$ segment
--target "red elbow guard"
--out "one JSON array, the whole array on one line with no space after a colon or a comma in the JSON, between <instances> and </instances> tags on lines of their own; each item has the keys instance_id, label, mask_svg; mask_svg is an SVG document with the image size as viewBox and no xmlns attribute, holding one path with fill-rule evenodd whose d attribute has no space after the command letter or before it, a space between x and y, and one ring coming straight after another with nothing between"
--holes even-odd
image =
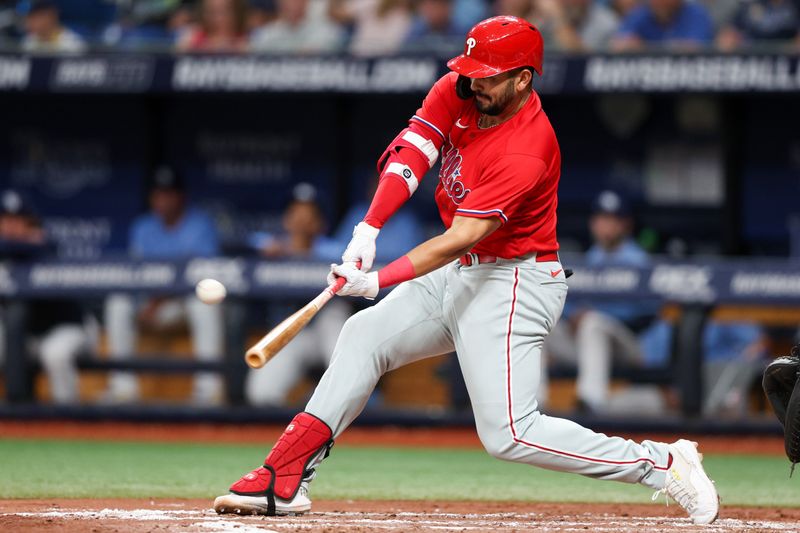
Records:
<instances>
[{"instance_id":1,"label":"red elbow guard","mask_svg":"<svg viewBox=\"0 0 800 533\"><path fill-rule=\"evenodd\" d=\"M422 177L428 169L426 161L414 150L404 148L389 154L388 162L385 166L377 188L364 222L376 228L382 228L385 223L415 192Z\"/></svg>"},{"instance_id":2,"label":"red elbow guard","mask_svg":"<svg viewBox=\"0 0 800 533\"><path fill-rule=\"evenodd\" d=\"M427 128L416 122L412 122L409 126L401 132L390 144L378 160L377 168L380 173L384 172L392 154L400 154L401 150L411 152L417 155L422 168L414 169L420 177L436 163L443 141L436 135L431 135ZM407 155L403 155L402 159L407 159ZM407 160L405 164L410 164Z\"/></svg>"},{"instance_id":3,"label":"red elbow guard","mask_svg":"<svg viewBox=\"0 0 800 533\"><path fill-rule=\"evenodd\" d=\"M381 175L379 183L364 222L376 228L382 228L385 223L416 190L421 179L436 162L442 141L430 132L427 127L412 121L409 127L403 130L390 144L378 160L377 168Z\"/></svg>"}]
</instances>

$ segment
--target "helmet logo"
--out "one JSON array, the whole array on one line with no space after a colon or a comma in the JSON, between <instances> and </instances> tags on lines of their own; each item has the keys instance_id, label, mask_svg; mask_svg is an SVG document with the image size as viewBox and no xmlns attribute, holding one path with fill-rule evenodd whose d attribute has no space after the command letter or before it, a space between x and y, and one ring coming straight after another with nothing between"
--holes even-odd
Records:
<instances>
[{"instance_id":1,"label":"helmet logo","mask_svg":"<svg viewBox=\"0 0 800 533\"><path fill-rule=\"evenodd\" d=\"M469 56L471 52L472 48L474 48L475 47L477 43L475 39L471 37L469 38L468 38L466 42L467 48L466 55Z\"/></svg>"}]
</instances>

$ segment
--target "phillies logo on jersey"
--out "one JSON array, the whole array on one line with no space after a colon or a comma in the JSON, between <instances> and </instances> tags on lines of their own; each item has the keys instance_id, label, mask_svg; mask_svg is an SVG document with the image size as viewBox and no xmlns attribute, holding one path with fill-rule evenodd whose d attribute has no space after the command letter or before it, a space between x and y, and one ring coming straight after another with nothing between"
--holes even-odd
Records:
<instances>
[{"instance_id":1,"label":"phillies logo on jersey","mask_svg":"<svg viewBox=\"0 0 800 533\"><path fill-rule=\"evenodd\" d=\"M451 141L449 150L443 152L439 178L444 189L453 202L458 206L471 190L466 188L460 179L461 175L462 157L458 149L453 146Z\"/></svg>"}]
</instances>

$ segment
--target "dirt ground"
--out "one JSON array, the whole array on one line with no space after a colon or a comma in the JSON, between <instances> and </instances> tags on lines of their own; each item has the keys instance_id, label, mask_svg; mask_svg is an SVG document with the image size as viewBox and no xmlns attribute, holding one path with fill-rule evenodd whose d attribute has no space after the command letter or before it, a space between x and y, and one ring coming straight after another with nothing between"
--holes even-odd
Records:
<instances>
[{"instance_id":1,"label":"dirt ground","mask_svg":"<svg viewBox=\"0 0 800 533\"><path fill-rule=\"evenodd\" d=\"M217 515L210 507L210 500L60 500L50 499L45 501L16 500L0 502L0 531L8 532L59 533L134 533L235 532L239 533L292 532L405 532L428 531L456 532L573 531L681 531L685 532L752 531L797 531L800 526L800 510L724 507L720 518L711 526L693 526L677 506L598 504L545 504L533 503L394 501L377 502L341 501L316 501L312 513L297 517L272 517Z\"/></svg>"},{"instance_id":2,"label":"dirt ground","mask_svg":"<svg viewBox=\"0 0 800 533\"><path fill-rule=\"evenodd\" d=\"M677 505L585 504L561 504L516 502L357 501L315 501L312 513L299 517L268 517L217 515L207 500L67 499L0 500L0 532L91 533L135 533L234 532L238 533L293 532L405 532L428 531L457 532L570 531L648 531L800 531L800 509L722 507L721 516L713 526L693 526ZM4 438L43 438L175 442L274 443L283 427L192 424L152 424L0 421L0 435ZM336 443L340 445L371 446L481 447L473 429L350 428ZM781 456L783 452L783 439L770 437L704 437L696 439L704 453L754 453ZM675 440L671 435L648 436L666 441ZM628 435L640 440L642 435Z\"/></svg>"}]
</instances>

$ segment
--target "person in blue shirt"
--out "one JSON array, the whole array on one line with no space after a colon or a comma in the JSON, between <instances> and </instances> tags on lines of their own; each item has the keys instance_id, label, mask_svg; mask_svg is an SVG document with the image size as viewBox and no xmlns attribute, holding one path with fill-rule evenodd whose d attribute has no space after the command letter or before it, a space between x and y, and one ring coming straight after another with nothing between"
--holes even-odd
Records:
<instances>
[{"instance_id":1,"label":"person in blue shirt","mask_svg":"<svg viewBox=\"0 0 800 533\"><path fill-rule=\"evenodd\" d=\"M711 45L714 38L714 30L712 18L704 6L698 3L684 0L650 0L629 12L623 20L612 42L611 48L616 51L636 51L654 47L660 47L687 51L701 49Z\"/></svg>"},{"instance_id":2,"label":"person in blue shirt","mask_svg":"<svg viewBox=\"0 0 800 533\"><path fill-rule=\"evenodd\" d=\"M579 408L600 413L608 408L611 366L615 360L629 365L640 366L644 361L642 341L654 326L659 307L657 300L594 301L590 305L570 304L564 310L563 318L549 336L545 344L546 352L550 358L576 364L578 369L577 392ZM600 193L595 200L589 224L593 242L585 257L586 263L591 266L646 266L649 262L648 254L632 239L633 221L631 206L624 196L614 191L607 190Z\"/></svg>"},{"instance_id":3,"label":"person in blue shirt","mask_svg":"<svg viewBox=\"0 0 800 533\"><path fill-rule=\"evenodd\" d=\"M403 255L409 250L425 240L425 237L420 220L411 208L403 208L391 217L383 227L377 239L376 262L389 262ZM345 214L331 237L321 239L315 243L316 256L321 259L337 262L341 260L342 250L346 248L352 237L355 226L364 219L369 207L369 202L365 199L352 205ZM367 197L371 198L377 186L377 177L370 181Z\"/></svg>"},{"instance_id":4,"label":"person in blue shirt","mask_svg":"<svg viewBox=\"0 0 800 533\"><path fill-rule=\"evenodd\" d=\"M133 222L130 232L129 253L132 258L146 260L183 259L213 256L219 253L218 237L213 221L203 212L188 205L184 182L171 168L161 167L154 173L148 199L151 212L142 215ZM109 354L112 359L128 358L135 352L137 326L155 330L172 326L184 320L188 321L195 355L200 361L219 361L222 355L223 334L222 307L203 304L196 296L136 298L127 294L113 294L108 297L105 307L105 324L108 332ZM194 381L192 399L196 404L215 404L222 400L222 382L220 376L212 373L198 373ZM104 399L111 402L133 401L139 397L138 383L134 375L124 372L117 372L110 375L109 386Z\"/></svg>"},{"instance_id":5,"label":"person in blue shirt","mask_svg":"<svg viewBox=\"0 0 800 533\"><path fill-rule=\"evenodd\" d=\"M417 6L417 15L414 19L404 44L404 48L408 51L442 51L449 52L462 46L463 36L470 27L465 28L459 25L454 13L454 0L420 0Z\"/></svg>"}]
</instances>

